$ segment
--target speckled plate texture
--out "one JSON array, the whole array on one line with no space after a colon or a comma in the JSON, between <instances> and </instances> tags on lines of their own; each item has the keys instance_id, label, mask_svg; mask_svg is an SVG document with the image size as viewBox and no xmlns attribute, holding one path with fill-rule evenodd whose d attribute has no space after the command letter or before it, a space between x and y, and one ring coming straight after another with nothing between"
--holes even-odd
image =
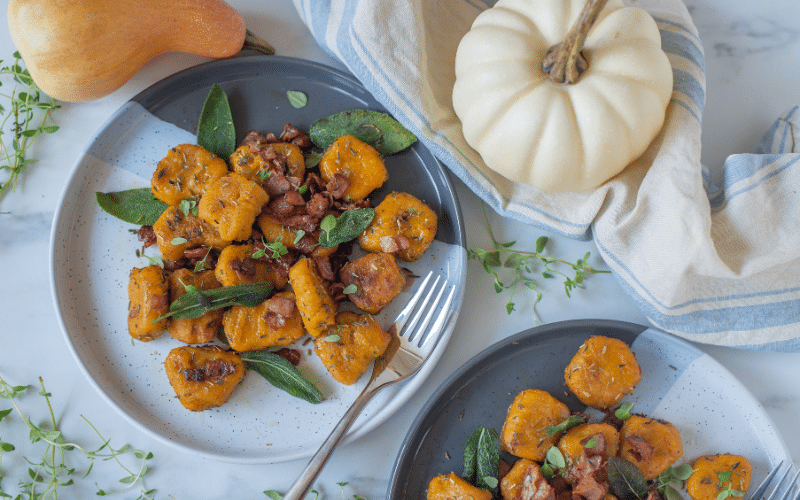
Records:
<instances>
[{"instance_id":1,"label":"speckled plate texture","mask_svg":"<svg viewBox=\"0 0 800 500\"><path fill-rule=\"evenodd\" d=\"M127 332L127 282L131 268L148 266L148 261L134 254L141 244L130 230L138 228L107 215L95 203L95 192L109 192L148 186L157 162L175 145L195 142L198 117L212 84L219 84L228 94L239 141L250 130L279 133L288 122L305 131L315 120L340 111L359 108L384 110L353 77L314 62L275 56L248 56L204 64L173 75L144 91L116 112L97 134L75 166L55 217L51 237L52 290L62 327L75 358L98 391L127 418L145 432L175 446L221 460L246 463L273 463L312 455L364 386L368 375L351 387L337 384L305 345L299 370L320 388L327 400L315 406L281 392L255 373L249 373L228 404L195 414L181 407L167 379L163 365L167 352L181 344L166 334L148 343L133 341ZM354 439L380 424L406 401L424 381L449 340L463 296L466 267L463 224L458 202L450 179L433 155L419 142L409 150L386 158L390 181L372 195L376 203L393 190L410 192L430 205L439 214L438 234L430 250L419 260L405 266L418 275L432 269L446 277L457 289L454 312L432 359L414 378L382 391L357 420L346 439ZM387 329L407 298L406 292L377 316ZM301 109L292 108L286 95L291 89L308 95L308 104ZM146 250L147 255L158 255L157 247Z\"/></svg>"},{"instance_id":2,"label":"speckled plate texture","mask_svg":"<svg viewBox=\"0 0 800 500\"><path fill-rule=\"evenodd\" d=\"M517 394L525 388L538 388L547 391L575 412L587 409L568 390L564 380L564 370L585 339L596 334L621 339L630 344L642 369L643 377L633 394L622 399L634 403L632 411L672 422L681 431L684 453L678 463L690 463L701 455L727 452L746 456L753 466L751 489L755 488L780 461L792 462L788 450L762 407L734 376L712 358L688 343L665 333L634 324L605 320L583 320L554 323L534 328L510 337L482 351L445 381L430 398L413 424L399 453L390 483L387 499L393 500L424 498L429 481L438 474L463 473L463 450L472 432L480 425L500 432L509 406Z\"/></svg>"}]
</instances>

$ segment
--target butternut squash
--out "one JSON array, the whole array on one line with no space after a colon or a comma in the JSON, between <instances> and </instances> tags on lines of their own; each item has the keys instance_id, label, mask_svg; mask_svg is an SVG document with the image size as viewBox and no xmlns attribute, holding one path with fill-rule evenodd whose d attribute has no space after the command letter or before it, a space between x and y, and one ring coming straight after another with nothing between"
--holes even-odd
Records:
<instances>
[{"instance_id":1,"label":"butternut squash","mask_svg":"<svg viewBox=\"0 0 800 500\"><path fill-rule=\"evenodd\" d=\"M80 102L98 99L116 91L152 58L168 52L181 52L214 58L231 57L244 48L253 48L266 53L274 53L274 49L247 30L242 15L222 0L70 0L10 0L7 13L9 27L13 40L34 80L45 93L58 100Z\"/></svg>"}]
</instances>

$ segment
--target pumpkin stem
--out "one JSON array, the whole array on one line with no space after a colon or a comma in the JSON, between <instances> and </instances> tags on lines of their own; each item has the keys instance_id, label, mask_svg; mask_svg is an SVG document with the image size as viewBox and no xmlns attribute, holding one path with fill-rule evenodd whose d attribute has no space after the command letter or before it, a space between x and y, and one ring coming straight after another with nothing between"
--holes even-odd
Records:
<instances>
[{"instance_id":1,"label":"pumpkin stem","mask_svg":"<svg viewBox=\"0 0 800 500\"><path fill-rule=\"evenodd\" d=\"M248 29L246 29L246 34L242 50L254 50L267 55L275 55L275 49L268 43L253 33Z\"/></svg>"},{"instance_id":2,"label":"pumpkin stem","mask_svg":"<svg viewBox=\"0 0 800 500\"><path fill-rule=\"evenodd\" d=\"M591 28L608 0L588 0L578 18L568 33L564 41L551 47L543 59L542 68L549 76L551 80L557 83L570 84L577 82L580 76L588 67L588 62L582 52L585 41Z\"/></svg>"}]
</instances>

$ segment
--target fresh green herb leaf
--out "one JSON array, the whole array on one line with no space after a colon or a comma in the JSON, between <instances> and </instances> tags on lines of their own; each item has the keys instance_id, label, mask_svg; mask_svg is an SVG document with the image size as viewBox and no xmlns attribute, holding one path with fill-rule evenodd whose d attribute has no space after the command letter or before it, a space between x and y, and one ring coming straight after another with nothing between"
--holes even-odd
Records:
<instances>
[{"instance_id":1,"label":"fresh green herb leaf","mask_svg":"<svg viewBox=\"0 0 800 500\"><path fill-rule=\"evenodd\" d=\"M356 293L358 289L356 285L355 284L351 284L343 288L342 292L345 294L351 294Z\"/></svg>"},{"instance_id":2,"label":"fresh green herb leaf","mask_svg":"<svg viewBox=\"0 0 800 500\"><path fill-rule=\"evenodd\" d=\"M541 235L536 241L535 252L511 249L515 242L502 243L495 238L484 205L483 208L484 217L493 247L492 251L481 248L467 249L468 258L478 260L484 269L493 279L493 286L497 294L507 290L511 294L505 310L509 314L516 310L514 300L517 293L524 291L535 291L532 309L536 315L536 307L543 296L532 276L536 268L544 279L562 277L566 295L570 298L572 289L584 287L583 282L590 275L611 272L604 270L597 270L587 264L589 253L574 263L544 254L548 238ZM499 275L510 271L511 277L507 281ZM568 266L574 275L556 268Z\"/></svg>"},{"instance_id":3,"label":"fresh green herb leaf","mask_svg":"<svg viewBox=\"0 0 800 500\"><path fill-rule=\"evenodd\" d=\"M584 445L584 448L589 449L591 449L595 447L599 444L599 440L595 437L591 437Z\"/></svg>"},{"instance_id":4,"label":"fresh green herb leaf","mask_svg":"<svg viewBox=\"0 0 800 500\"><path fill-rule=\"evenodd\" d=\"M149 265L155 265L161 267L163 270L165 265L163 258L159 256L154 256L152 257L145 254L141 254L141 256L149 260Z\"/></svg>"},{"instance_id":5,"label":"fresh green herb leaf","mask_svg":"<svg viewBox=\"0 0 800 500\"><path fill-rule=\"evenodd\" d=\"M312 140L317 147L325 149L338 138L348 134L354 136L376 148L381 155L385 156L401 152L409 147L417 141L416 136L387 114L371 110L357 109L343 112L315 121L310 128L309 132Z\"/></svg>"},{"instance_id":6,"label":"fresh green herb leaf","mask_svg":"<svg viewBox=\"0 0 800 500\"><path fill-rule=\"evenodd\" d=\"M282 500L285 496L279 492L275 490L266 490L263 492L269 499L274 500Z\"/></svg>"},{"instance_id":7,"label":"fresh green herb leaf","mask_svg":"<svg viewBox=\"0 0 800 500\"><path fill-rule=\"evenodd\" d=\"M198 206L196 201L192 200L181 200L178 206L179 210L183 213L184 216L188 216L190 213L196 216L198 215Z\"/></svg>"},{"instance_id":8,"label":"fresh green herb leaf","mask_svg":"<svg viewBox=\"0 0 800 500\"><path fill-rule=\"evenodd\" d=\"M565 432L569 429L585 422L586 420L585 418L577 415L570 415L569 417L560 423L554 426L548 426L545 430L547 437L551 437L561 432Z\"/></svg>"},{"instance_id":9,"label":"fresh green herb leaf","mask_svg":"<svg viewBox=\"0 0 800 500\"><path fill-rule=\"evenodd\" d=\"M209 247L207 252L203 259L199 261L195 264L194 271L195 272L200 272L206 269L210 269L210 268L207 263L207 260L211 252L211 247Z\"/></svg>"},{"instance_id":10,"label":"fresh green herb leaf","mask_svg":"<svg viewBox=\"0 0 800 500\"><path fill-rule=\"evenodd\" d=\"M308 99L307 95L305 93L298 91L293 91L289 90L291 91L287 91L287 97L291 106L297 109L303 108L307 105Z\"/></svg>"},{"instance_id":11,"label":"fresh green herb leaf","mask_svg":"<svg viewBox=\"0 0 800 500\"><path fill-rule=\"evenodd\" d=\"M345 211L337 218L330 214L323 218L319 225L322 231L319 237L319 243L322 248L331 248L343 243L347 242L359 236L369 225L374 217L375 212L373 208L353 208Z\"/></svg>"},{"instance_id":12,"label":"fresh green herb leaf","mask_svg":"<svg viewBox=\"0 0 800 500\"><path fill-rule=\"evenodd\" d=\"M0 76L11 76L15 84L10 94L1 95L11 110L6 115L6 108L0 104L0 113L5 115L0 125L0 137L6 132L11 132L10 141L0 141L0 171L7 170L9 175L0 185L0 198L8 189L15 190L21 173L28 166L38 161L30 156L32 145L38 142L38 138L45 134L52 134L60 129L56 126L47 124L53 112L61 107L57 101L42 93L31 77L29 71L21 66L22 60L18 51L13 56L15 60L13 64L0 68Z\"/></svg>"},{"instance_id":13,"label":"fresh green herb leaf","mask_svg":"<svg viewBox=\"0 0 800 500\"><path fill-rule=\"evenodd\" d=\"M330 334L325 336L322 340L326 342L333 343L337 342L341 340L341 336L337 334ZM341 325L339 326L346 327L346 325L345 325Z\"/></svg>"},{"instance_id":14,"label":"fresh green herb leaf","mask_svg":"<svg viewBox=\"0 0 800 500\"><path fill-rule=\"evenodd\" d=\"M95 192L96 200L101 209L113 216L126 222L139 225L153 225L168 205L154 197L150 188L139 188L122 191L106 193Z\"/></svg>"},{"instance_id":15,"label":"fresh green herb leaf","mask_svg":"<svg viewBox=\"0 0 800 500\"><path fill-rule=\"evenodd\" d=\"M149 470L148 461L153 457L152 453L146 453L126 445L116 449L88 420L84 419L90 427L99 437L100 445L97 449L88 449L67 440L57 426L56 414L51 403L51 394L45 390L43 379L39 378L40 390L37 394L44 399L44 418L25 415L15 399L23 396L25 387L12 387L0 377L0 396L10 399L14 410L29 432L29 441L44 449L43 459L37 460L23 456L23 463L27 462L30 466L27 470L27 480L20 481L18 486L20 494L12 496L0 486L0 497L7 498L53 499L58 498L62 488L74 484L75 467L68 467L68 463L75 463L82 458L88 462L88 468L82 477L87 477L93 469L95 461L117 463L123 468L124 476L118 481L126 487L113 491L106 491L98 486L97 495L118 493L129 490L134 487L139 487L139 500L152 500L154 490L144 488L143 479ZM142 463L137 467L129 470L119 458L128 453L133 453ZM14 445L0 441L0 461L3 453L18 450Z\"/></svg>"},{"instance_id":16,"label":"fresh green herb leaf","mask_svg":"<svg viewBox=\"0 0 800 500\"><path fill-rule=\"evenodd\" d=\"M234 152L236 145L236 137L235 128L227 96L222 88L214 83L207 97L199 118L197 134L197 144L202 147L220 157L226 159Z\"/></svg>"},{"instance_id":17,"label":"fresh green herb leaf","mask_svg":"<svg viewBox=\"0 0 800 500\"><path fill-rule=\"evenodd\" d=\"M608 481L610 489L619 500L641 500L647 497L648 486L647 481L636 465L629 461L618 457L609 457L608 462Z\"/></svg>"},{"instance_id":18,"label":"fresh green herb leaf","mask_svg":"<svg viewBox=\"0 0 800 500\"><path fill-rule=\"evenodd\" d=\"M303 229L299 229L295 232L295 236L293 241L293 245L297 245L306 233Z\"/></svg>"},{"instance_id":19,"label":"fresh green herb leaf","mask_svg":"<svg viewBox=\"0 0 800 500\"><path fill-rule=\"evenodd\" d=\"M280 259L284 255L288 254L288 249L282 241L282 236L280 236L273 242L265 244L266 248L272 251L272 259Z\"/></svg>"},{"instance_id":20,"label":"fresh green herb leaf","mask_svg":"<svg viewBox=\"0 0 800 500\"><path fill-rule=\"evenodd\" d=\"M558 447L552 446L546 453L546 461L558 469L566 467L566 461L564 456Z\"/></svg>"},{"instance_id":21,"label":"fresh green herb leaf","mask_svg":"<svg viewBox=\"0 0 800 500\"><path fill-rule=\"evenodd\" d=\"M732 471L726 471L718 473L718 477L719 481L724 483L728 481L732 475Z\"/></svg>"},{"instance_id":22,"label":"fresh green herb leaf","mask_svg":"<svg viewBox=\"0 0 800 500\"><path fill-rule=\"evenodd\" d=\"M633 407L633 403L629 402L623 402L618 409L614 413L617 418L623 421L629 419L631 415L630 411Z\"/></svg>"},{"instance_id":23,"label":"fresh green herb leaf","mask_svg":"<svg viewBox=\"0 0 800 500\"><path fill-rule=\"evenodd\" d=\"M171 316L176 319L191 318L197 318L209 311L234 305L240 305L248 307L252 307L261 303L269 297L273 289L273 284L269 282L261 282L257 283L227 286L200 292L187 293L174 300L170 306L170 312L154 320L154 323Z\"/></svg>"},{"instance_id":24,"label":"fresh green herb leaf","mask_svg":"<svg viewBox=\"0 0 800 500\"><path fill-rule=\"evenodd\" d=\"M248 368L258 373L274 386L294 396L314 404L322 402L324 397L319 389L306 379L302 375L294 365L282 357L266 350L244 352L240 355Z\"/></svg>"},{"instance_id":25,"label":"fresh green herb leaf","mask_svg":"<svg viewBox=\"0 0 800 500\"><path fill-rule=\"evenodd\" d=\"M173 245L180 245L188 242L189 241L185 238L181 237L176 237L172 239L170 243Z\"/></svg>"}]
</instances>

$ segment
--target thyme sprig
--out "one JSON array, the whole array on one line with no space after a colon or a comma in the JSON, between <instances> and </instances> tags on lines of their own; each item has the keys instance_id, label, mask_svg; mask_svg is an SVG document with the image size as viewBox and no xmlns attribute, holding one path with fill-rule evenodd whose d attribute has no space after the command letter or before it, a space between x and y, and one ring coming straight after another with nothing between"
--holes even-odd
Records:
<instances>
[{"instance_id":1,"label":"thyme sprig","mask_svg":"<svg viewBox=\"0 0 800 500\"><path fill-rule=\"evenodd\" d=\"M468 249L468 258L478 260L488 274L494 278L494 287L496 294L505 291L510 292L510 298L506 305L506 313L511 314L515 309L514 295L523 291L533 291L536 295L532 308L535 315L537 305L543 297L539 284L534 277L537 272L545 279L562 278L567 297L571 297L571 292L577 288L584 288L584 281L589 275L611 272L607 270L598 270L589 265L590 251L574 263L545 254L545 249L549 239L545 236L540 236L536 241L535 251L528 251L512 249L516 242L499 243L493 232L484 206L482 206L488 232L494 249L489 250L481 248ZM505 281L499 276L503 269L511 270L511 278ZM564 266L570 267L570 273L558 269Z\"/></svg>"},{"instance_id":2,"label":"thyme sprig","mask_svg":"<svg viewBox=\"0 0 800 500\"><path fill-rule=\"evenodd\" d=\"M10 94L0 93L4 103L10 107L9 111L0 103L0 115L5 115L0 124L0 137L4 137L0 144L0 170L8 171L9 175L4 181L0 181L0 198L6 193L9 187L15 191L20 174L25 168L37 160L29 157L29 151L37 137L43 134L50 134L56 132L59 126L47 124L53 110L61 108L57 101L42 93L31 77L29 71L21 65L22 60L19 52L14 52L14 64L0 68L0 76L5 75L11 76L16 84ZM12 133L10 142L3 136L8 132Z\"/></svg>"},{"instance_id":3,"label":"thyme sprig","mask_svg":"<svg viewBox=\"0 0 800 500\"><path fill-rule=\"evenodd\" d=\"M154 489L147 490L143 484L143 479L149 469L149 461L153 458L152 454L133 448L128 445L115 449L91 422L82 417L98 436L102 444L95 450L87 449L74 442L69 442L58 428L56 418L50 398L51 394L46 391L42 377L38 380L41 388L38 394L44 398L49 418L47 426L35 424L32 418L25 415L17 403L17 399L24 396L29 386L12 386L0 377L0 397L10 400L13 408L0 411L0 422L5 418L11 418L14 412L29 430L29 437L31 444L44 443L45 447L42 460L38 461L26 457L22 459L29 464L27 481L21 480L18 485L19 491L15 498L40 499L57 499L60 490L73 484L76 477L76 468L69 463L74 456L81 454L90 464L81 479L87 477L93 469L96 460L116 462L126 475L119 480L123 487L112 491L105 490L96 484L97 490L96 494L102 496L127 491L135 487L139 488L138 500L153 499ZM5 455L16 451L16 446L0 439L0 466ZM138 468L129 468L119 458L131 452L140 462ZM0 484L0 497L5 498L13 497ZM0 472L0 480L4 476Z\"/></svg>"}]
</instances>

